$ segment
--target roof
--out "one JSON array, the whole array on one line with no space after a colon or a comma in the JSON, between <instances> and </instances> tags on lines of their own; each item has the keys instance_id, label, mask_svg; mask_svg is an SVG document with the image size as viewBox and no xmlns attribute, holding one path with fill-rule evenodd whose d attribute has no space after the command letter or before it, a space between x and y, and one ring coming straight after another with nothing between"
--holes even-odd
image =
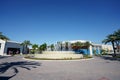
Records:
<instances>
[{"instance_id":1,"label":"roof","mask_svg":"<svg viewBox=\"0 0 120 80\"><path fill-rule=\"evenodd\" d=\"M0 42L6 42L15 43L19 43L20 45L20 42L13 41L7 40L7 41L0 39Z\"/></svg>"},{"instance_id":2,"label":"roof","mask_svg":"<svg viewBox=\"0 0 120 80\"><path fill-rule=\"evenodd\" d=\"M77 42L88 42L86 41L90 42L92 41L84 40L71 40L69 41L63 41L63 43L66 42L74 43Z\"/></svg>"},{"instance_id":3,"label":"roof","mask_svg":"<svg viewBox=\"0 0 120 80\"><path fill-rule=\"evenodd\" d=\"M20 42L12 41L11 42L10 40L6 42L15 43L19 43L20 45Z\"/></svg>"}]
</instances>

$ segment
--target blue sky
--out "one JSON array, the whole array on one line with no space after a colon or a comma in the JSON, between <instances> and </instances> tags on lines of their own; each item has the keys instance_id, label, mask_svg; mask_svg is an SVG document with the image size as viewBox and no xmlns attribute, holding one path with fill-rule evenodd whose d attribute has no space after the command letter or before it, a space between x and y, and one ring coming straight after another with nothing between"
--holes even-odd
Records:
<instances>
[{"instance_id":1,"label":"blue sky","mask_svg":"<svg viewBox=\"0 0 120 80\"><path fill-rule=\"evenodd\" d=\"M49 44L53 43L57 41L74 40L89 40L93 42L99 43L109 34L120 28L120 0L0 0L0 32L3 32L4 35L8 36L11 40L21 42L25 40L30 40L32 44L33 43L41 44L45 42Z\"/></svg>"}]
</instances>

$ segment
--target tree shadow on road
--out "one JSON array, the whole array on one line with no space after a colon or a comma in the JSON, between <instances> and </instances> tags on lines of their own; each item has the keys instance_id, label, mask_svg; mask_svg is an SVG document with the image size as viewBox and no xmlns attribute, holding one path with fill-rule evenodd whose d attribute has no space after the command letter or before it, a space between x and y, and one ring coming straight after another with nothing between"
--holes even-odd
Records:
<instances>
[{"instance_id":1,"label":"tree shadow on road","mask_svg":"<svg viewBox=\"0 0 120 80\"><path fill-rule=\"evenodd\" d=\"M7 58L12 56L0 56L0 60L1 59Z\"/></svg>"},{"instance_id":2,"label":"tree shadow on road","mask_svg":"<svg viewBox=\"0 0 120 80\"><path fill-rule=\"evenodd\" d=\"M1 63L0 66L0 74L2 74L6 72L11 69L15 72L14 73L12 76L0 76L0 80L8 80L13 77L18 73L19 73L19 70L17 69L18 67L23 68L29 70L31 70L31 68L38 68L36 67L41 65L41 64L37 62L29 61L21 61L17 62L11 62L7 63L9 62Z\"/></svg>"},{"instance_id":3,"label":"tree shadow on road","mask_svg":"<svg viewBox=\"0 0 120 80\"><path fill-rule=\"evenodd\" d=\"M120 61L120 58L118 58L110 56L101 56L102 59L114 61Z\"/></svg>"}]
</instances>

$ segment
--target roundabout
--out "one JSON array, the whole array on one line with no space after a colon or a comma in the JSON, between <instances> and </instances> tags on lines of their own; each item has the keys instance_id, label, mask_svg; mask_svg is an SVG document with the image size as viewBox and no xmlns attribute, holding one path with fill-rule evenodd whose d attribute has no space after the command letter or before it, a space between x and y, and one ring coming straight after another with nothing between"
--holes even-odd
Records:
<instances>
[{"instance_id":1,"label":"roundabout","mask_svg":"<svg viewBox=\"0 0 120 80\"><path fill-rule=\"evenodd\" d=\"M31 56L27 56L24 58L28 59L39 60L76 60L81 59L92 58L92 56L80 54L76 54L74 51L43 51L42 54L35 54Z\"/></svg>"}]
</instances>

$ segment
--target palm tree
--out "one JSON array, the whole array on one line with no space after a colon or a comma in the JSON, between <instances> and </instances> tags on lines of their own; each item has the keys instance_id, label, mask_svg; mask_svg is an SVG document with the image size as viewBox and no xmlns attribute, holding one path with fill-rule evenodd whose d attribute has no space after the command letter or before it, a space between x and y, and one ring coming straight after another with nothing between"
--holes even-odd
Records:
<instances>
[{"instance_id":1,"label":"palm tree","mask_svg":"<svg viewBox=\"0 0 120 80\"><path fill-rule=\"evenodd\" d=\"M62 52L63 49L63 45L61 41L60 46Z\"/></svg>"},{"instance_id":2,"label":"palm tree","mask_svg":"<svg viewBox=\"0 0 120 80\"><path fill-rule=\"evenodd\" d=\"M41 44L38 48L39 52L42 53L42 47Z\"/></svg>"},{"instance_id":3,"label":"palm tree","mask_svg":"<svg viewBox=\"0 0 120 80\"><path fill-rule=\"evenodd\" d=\"M54 44L52 44L50 46L52 52L54 49Z\"/></svg>"},{"instance_id":4,"label":"palm tree","mask_svg":"<svg viewBox=\"0 0 120 80\"><path fill-rule=\"evenodd\" d=\"M7 36L3 35L1 31L0 34L0 39L5 40L10 40Z\"/></svg>"},{"instance_id":5,"label":"palm tree","mask_svg":"<svg viewBox=\"0 0 120 80\"><path fill-rule=\"evenodd\" d=\"M33 53L36 53L34 52L38 49L38 45L36 44L34 44L32 45Z\"/></svg>"},{"instance_id":6,"label":"palm tree","mask_svg":"<svg viewBox=\"0 0 120 80\"><path fill-rule=\"evenodd\" d=\"M116 56L115 46L116 36L113 34L111 34L107 36L108 37L101 42L106 44L110 42L111 42L113 48L114 54L113 58L114 57Z\"/></svg>"},{"instance_id":7,"label":"palm tree","mask_svg":"<svg viewBox=\"0 0 120 80\"><path fill-rule=\"evenodd\" d=\"M59 48L62 52L63 47L62 42L57 42L58 46L59 44Z\"/></svg>"},{"instance_id":8,"label":"palm tree","mask_svg":"<svg viewBox=\"0 0 120 80\"><path fill-rule=\"evenodd\" d=\"M32 45L30 41L28 40L26 40L21 43L21 44L23 47L23 53L29 53L29 49L28 46ZM26 50L25 51L25 49L26 49Z\"/></svg>"},{"instance_id":9,"label":"palm tree","mask_svg":"<svg viewBox=\"0 0 120 80\"><path fill-rule=\"evenodd\" d=\"M89 48L91 44L90 45L90 41L89 43L88 41L84 43L86 48L87 48L87 54L89 49Z\"/></svg>"},{"instance_id":10,"label":"palm tree","mask_svg":"<svg viewBox=\"0 0 120 80\"><path fill-rule=\"evenodd\" d=\"M68 46L69 48L68 42L65 42L65 50L68 51Z\"/></svg>"},{"instance_id":11,"label":"palm tree","mask_svg":"<svg viewBox=\"0 0 120 80\"><path fill-rule=\"evenodd\" d=\"M45 43L41 45L40 45L39 49L40 53L41 51L45 51L47 48L47 44Z\"/></svg>"},{"instance_id":12,"label":"palm tree","mask_svg":"<svg viewBox=\"0 0 120 80\"><path fill-rule=\"evenodd\" d=\"M116 38L115 42L119 53L120 51L120 29L119 29L113 33L116 37Z\"/></svg>"}]
</instances>

